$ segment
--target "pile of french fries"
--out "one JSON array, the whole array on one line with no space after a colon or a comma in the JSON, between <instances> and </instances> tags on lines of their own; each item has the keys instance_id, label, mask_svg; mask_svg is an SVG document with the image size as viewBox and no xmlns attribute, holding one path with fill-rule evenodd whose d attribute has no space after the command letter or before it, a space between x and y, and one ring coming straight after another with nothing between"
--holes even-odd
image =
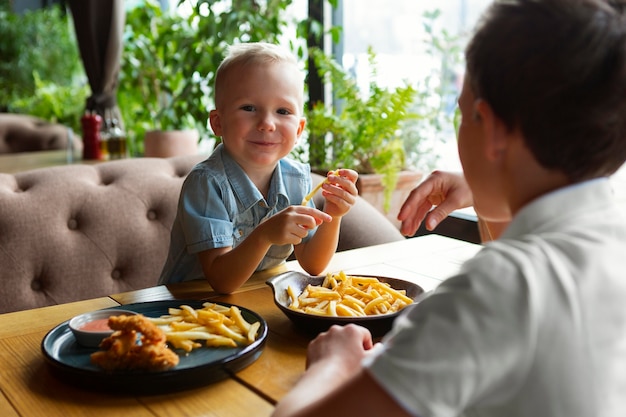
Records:
<instances>
[{"instance_id":1,"label":"pile of french fries","mask_svg":"<svg viewBox=\"0 0 626 417\"><path fill-rule=\"evenodd\" d=\"M240 309L235 306L228 307L213 303L206 302L201 309L195 309L187 305L182 305L178 308L170 308L167 315L149 319L155 324L161 327L165 333L168 344L175 348L190 352L194 349L204 346L215 347L236 347L242 345L249 345L255 341L260 327L260 322L249 323L242 315Z\"/></svg>"},{"instance_id":2,"label":"pile of french fries","mask_svg":"<svg viewBox=\"0 0 626 417\"><path fill-rule=\"evenodd\" d=\"M323 316L341 316L356 317L386 314L396 312L413 303L412 299L406 295L406 291L393 289L389 284L382 282L374 277L350 276L342 271L338 273L328 273L321 286L309 285L298 295L292 286L288 286L287 291L291 301L289 308L305 313Z\"/></svg>"}]
</instances>

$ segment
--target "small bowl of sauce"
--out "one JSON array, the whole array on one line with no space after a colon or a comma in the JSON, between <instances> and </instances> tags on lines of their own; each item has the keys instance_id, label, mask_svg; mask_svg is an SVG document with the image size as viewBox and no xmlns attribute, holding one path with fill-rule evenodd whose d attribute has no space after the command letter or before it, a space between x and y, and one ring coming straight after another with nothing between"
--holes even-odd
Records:
<instances>
[{"instance_id":1,"label":"small bowl of sauce","mask_svg":"<svg viewBox=\"0 0 626 417\"><path fill-rule=\"evenodd\" d=\"M110 336L114 331L108 327L108 320L110 316L129 315L136 315L137 313L132 311L121 309L104 309L82 314L74 317L69 322L70 329L79 344L86 347L98 347L103 339Z\"/></svg>"}]
</instances>

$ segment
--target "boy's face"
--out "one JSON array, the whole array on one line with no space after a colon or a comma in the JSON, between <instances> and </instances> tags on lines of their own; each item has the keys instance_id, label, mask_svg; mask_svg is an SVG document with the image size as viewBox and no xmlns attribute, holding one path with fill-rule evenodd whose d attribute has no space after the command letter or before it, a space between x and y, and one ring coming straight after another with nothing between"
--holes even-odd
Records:
<instances>
[{"instance_id":1,"label":"boy's face","mask_svg":"<svg viewBox=\"0 0 626 417\"><path fill-rule=\"evenodd\" d=\"M230 69L223 79L222 96L210 116L211 125L215 134L221 136L226 149L244 170L251 170L268 168L273 170L279 160L289 154L304 129L305 121L302 115L303 99L303 84L297 68L287 63L238 65Z\"/></svg>"},{"instance_id":2,"label":"boy's face","mask_svg":"<svg viewBox=\"0 0 626 417\"><path fill-rule=\"evenodd\" d=\"M474 200L474 208L485 220L500 221L509 217L508 212L505 207L503 195L500 181L502 173L498 170L498 163L497 158L492 157L493 151L490 142L490 135L485 123L489 122L484 119L489 119L493 113L481 113L489 106L483 101L480 108L470 85L470 81L466 77L458 102L461 113L461 120L458 133L458 150L465 178L473 194Z\"/></svg>"}]
</instances>

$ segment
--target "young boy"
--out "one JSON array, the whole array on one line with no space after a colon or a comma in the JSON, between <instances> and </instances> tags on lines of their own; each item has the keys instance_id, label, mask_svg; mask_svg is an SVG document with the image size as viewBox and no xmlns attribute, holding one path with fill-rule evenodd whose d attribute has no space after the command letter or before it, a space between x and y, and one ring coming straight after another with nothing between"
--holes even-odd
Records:
<instances>
[{"instance_id":1,"label":"young boy","mask_svg":"<svg viewBox=\"0 0 626 417\"><path fill-rule=\"evenodd\" d=\"M312 188L309 166L286 158L304 130L303 101L304 81L294 56L275 45L263 43L233 45L217 71L215 85L215 110L210 111L210 123L214 133L223 140L209 158L196 166L187 177L182 188L177 215L172 230L169 254L160 278L160 284L205 278L217 292L228 293L236 290L256 271L269 269L283 263L293 250L302 268L313 275L321 273L336 250L341 219L356 201L356 172L341 168L337 174L329 174L322 190L325 200L324 212L316 209L312 203L302 206L302 200Z\"/></svg>"},{"instance_id":2,"label":"young boy","mask_svg":"<svg viewBox=\"0 0 626 417\"><path fill-rule=\"evenodd\" d=\"M278 404L274 416L460 416L554 417L623 416L626 409L626 217L614 201L608 177L626 161L626 21L616 0L505 0L493 3L466 50L467 73L459 103L462 115L458 141L459 154L476 210L486 221L510 222L504 233L463 266L459 274L443 282L434 293L401 315L382 343L374 345L368 331L357 326L334 327L314 340L308 350L307 370L291 392Z\"/></svg>"}]
</instances>

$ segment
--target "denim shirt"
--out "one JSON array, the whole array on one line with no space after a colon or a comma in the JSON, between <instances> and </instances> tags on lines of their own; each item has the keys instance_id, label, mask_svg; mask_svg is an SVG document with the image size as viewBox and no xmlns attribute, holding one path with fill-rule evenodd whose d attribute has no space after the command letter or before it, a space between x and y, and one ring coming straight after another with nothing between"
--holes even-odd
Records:
<instances>
[{"instance_id":1,"label":"denim shirt","mask_svg":"<svg viewBox=\"0 0 626 417\"><path fill-rule=\"evenodd\" d=\"M167 259L159 280L159 284L187 281L204 277L197 254L205 250L231 246L235 248L264 220L291 205L297 205L312 188L310 169L308 165L287 159L280 160L271 179L267 201L238 164L229 156L221 143L208 158L194 167L184 182L179 200L177 214L172 228L170 247ZM257 271L271 268L285 261L294 249L292 244L277 246L272 246L256 269ZM315 230L311 230L304 240L309 240Z\"/></svg>"}]
</instances>

